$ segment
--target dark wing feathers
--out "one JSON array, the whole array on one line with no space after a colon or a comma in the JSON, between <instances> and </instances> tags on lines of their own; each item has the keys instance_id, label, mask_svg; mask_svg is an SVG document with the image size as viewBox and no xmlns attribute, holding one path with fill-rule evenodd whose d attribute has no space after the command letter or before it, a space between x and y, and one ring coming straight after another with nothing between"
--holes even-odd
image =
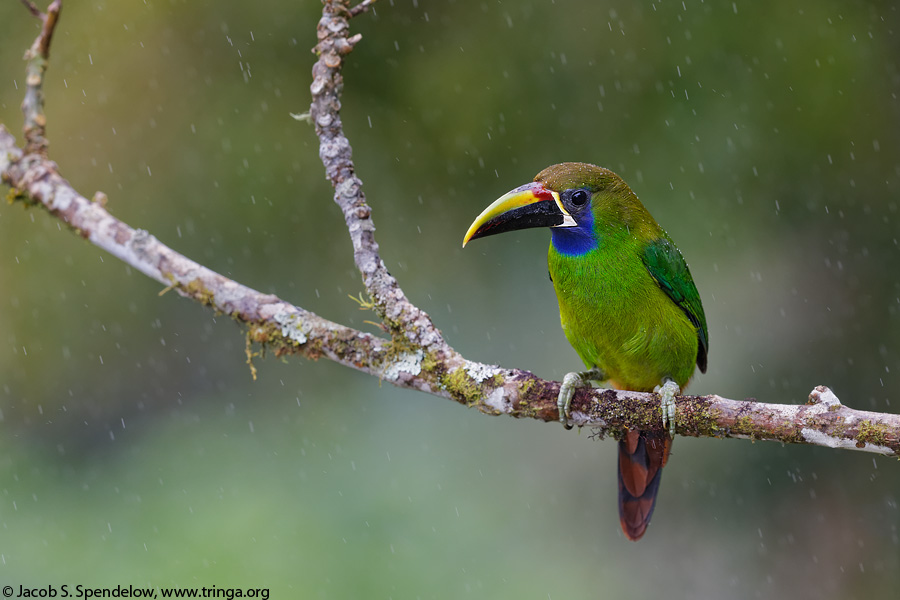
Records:
<instances>
[{"instance_id":1,"label":"dark wing feathers","mask_svg":"<svg viewBox=\"0 0 900 600\"><path fill-rule=\"evenodd\" d=\"M660 287L682 310L697 329L699 343L696 362L700 371L705 373L707 368L708 336L706 320L700 297L687 265L681 253L667 235L648 244L642 256L643 261L650 274Z\"/></svg>"}]
</instances>

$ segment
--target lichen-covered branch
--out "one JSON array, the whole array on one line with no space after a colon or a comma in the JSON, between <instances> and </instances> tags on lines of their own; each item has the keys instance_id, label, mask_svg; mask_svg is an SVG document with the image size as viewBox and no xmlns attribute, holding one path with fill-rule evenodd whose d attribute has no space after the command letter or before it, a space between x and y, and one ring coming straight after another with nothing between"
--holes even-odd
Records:
<instances>
[{"instance_id":1,"label":"lichen-covered branch","mask_svg":"<svg viewBox=\"0 0 900 600\"><path fill-rule=\"evenodd\" d=\"M42 13L32 2L24 1L25 5L33 15L42 21L41 32L24 55L27 62L26 93L22 105L24 117L24 132L26 143L26 149L29 153L46 154L48 145L45 135L46 119L44 114L43 77L48 65L49 57L49 49L62 6L62 0L54 0L48 8L46 13Z\"/></svg>"},{"instance_id":2,"label":"lichen-covered branch","mask_svg":"<svg viewBox=\"0 0 900 600\"><path fill-rule=\"evenodd\" d=\"M369 10L376 0L363 0L358 4L349 9L349 16L353 17L358 15Z\"/></svg>"},{"instance_id":3,"label":"lichen-covered branch","mask_svg":"<svg viewBox=\"0 0 900 600\"><path fill-rule=\"evenodd\" d=\"M349 35L347 17L361 13L364 2L353 9L343 0L326 0L319 27L318 60L313 72L311 117L320 140L320 153L351 237L355 258L368 291L392 336L389 340L337 324L269 294L263 294L212 271L164 245L148 232L132 228L106 211L106 196L98 192L91 201L74 190L47 156L44 123L42 85L54 22L45 18L42 32L29 55L25 146L21 149L7 129L0 124L0 179L11 188L7 199L39 205L92 243L175 292L232 317L247 327L248 340L279 355L296 354L315 359L325 357L395 385L447 398L489 414L556 422L559 383L541 379L529 372L468 361L450 347L425 313L410 303L379 257L370 210L354 171L349 142L343 134L339 116L342 59L360 38ZM900 415L857 411L842 405L828 388L817 387L803 406L731 400L717 396L678 396L677 433L688 436L747 438L862 450L900 457ZM617 435L624 428L652 429L661 426L658 395L650 393L578 389L571 405L574 423L593 428L601 435Z\"/></svg>"},{"instance_id":4,"label":"lichen-covered branch","mask_svg":"<svg viewBox=\"0 0 900 600\"><path fill-rule=\"evenodd\" d=\"M387 342L374 336L339 325L281 300L275 296L256 291L215 272L172 250L146 231L132 228L114 217L104 208L105 196L98 193L92 201L79 194L59 174L55 163L38 154L26 154L16 146L12 135L0 124L0 173L3 181L12 187L7 199L40 204L51 214L92 243L170 289L247 324L251 340L269 343L279 353L290 351L313 357L323 356L373 374L380 374L379 369L371 367L387 354Z\"/></svg>"},{"instance_id":5,"label":"lichen-covered branch","mask_svg":"<svg viewBox=\"0 0 900 600\"><path fill-rule=\"evenodd\" d=\"M389 273L380 257L371 210L361 189L362 183L356 175L349 140L344 136L340 114L340 98L343 87L342 67L343 59L361 39L361 34L350 35L348 19L370 5L366 1L351 10L349 0L326 0L324 4L322 17L317 26L318 42L314 49L318 59L312 69L313 81L311 85L312 102L309 114L320 142L319 153L328 177L335 189L334 200L342 210L352 243L355 261L376 310L394 339L431 352L452 353L428 315L411 303L400 288L395 278Z\"/></svg>"}]
</instances>

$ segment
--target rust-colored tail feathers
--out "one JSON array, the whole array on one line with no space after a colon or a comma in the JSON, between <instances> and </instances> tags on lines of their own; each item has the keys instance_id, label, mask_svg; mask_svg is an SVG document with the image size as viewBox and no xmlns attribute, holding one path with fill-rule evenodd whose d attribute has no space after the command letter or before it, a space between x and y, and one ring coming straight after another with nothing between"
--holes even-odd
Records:
<instances>
[{"instance_id":1,"label":"rust-colored tail feathers","mask_svg":"<svg viewBox=\"0 0 900 600\"><path fill-rule=\"evenodd\" d=\"M671 446L672 440L665 431L647 431L629 430L619 444L618 477L618 503L621 526L627 538L635 542L642 537L650 521L654 509L660 482L662 468L666 464Z\"/></svg>"}]
</instances>

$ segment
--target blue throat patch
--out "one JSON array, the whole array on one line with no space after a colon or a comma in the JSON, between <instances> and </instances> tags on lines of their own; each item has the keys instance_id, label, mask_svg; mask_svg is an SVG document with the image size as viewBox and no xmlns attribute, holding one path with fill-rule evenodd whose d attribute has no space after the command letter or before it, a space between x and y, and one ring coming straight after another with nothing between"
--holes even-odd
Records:
<instances>
[{"instance_id":1,"label":"blue throat patch","mask_svg":"<svg viewBox=\"0 0 900 600\"><path fill-rule=\"evenodd\" d=\"M588 210L579 215L578 225L574 227L551 227L552 245L559 253L569 256L582 256L597 248L599 240L593 226L594 222L592 210Z\"/></svg>"}]
</instances>

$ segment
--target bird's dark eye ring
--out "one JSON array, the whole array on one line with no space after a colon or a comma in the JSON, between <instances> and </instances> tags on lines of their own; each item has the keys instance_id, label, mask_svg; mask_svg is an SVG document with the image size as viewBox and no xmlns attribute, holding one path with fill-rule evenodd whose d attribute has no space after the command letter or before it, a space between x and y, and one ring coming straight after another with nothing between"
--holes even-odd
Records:
<instances>
[{"instance_id":1,"label":"bird's dark eye ring","mask_svg":"<svg viewBox=\"0 0 900 600\"><path fill-rule=\"evenodd\" d=\"M573 206L579 207L584 205L589 201L589 196L586 190L581 189L577 189L572 192L570 197L570 201Z\"/></svg>"}]
</instances>

